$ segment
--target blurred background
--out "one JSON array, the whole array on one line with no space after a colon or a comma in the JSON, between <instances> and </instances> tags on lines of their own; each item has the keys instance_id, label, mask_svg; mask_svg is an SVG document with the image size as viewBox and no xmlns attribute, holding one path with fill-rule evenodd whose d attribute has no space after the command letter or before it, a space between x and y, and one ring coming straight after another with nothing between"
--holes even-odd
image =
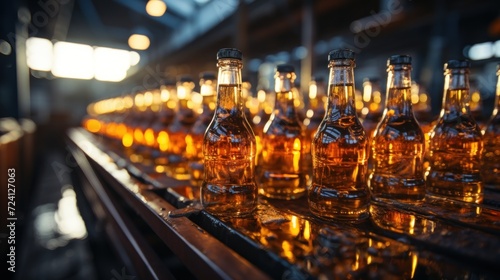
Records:
<instances>
[{"instance_id":1,"label":"blurred background","mask_svg":"<svg viewBox=\"0 0 500 280\"><path fill-rule=\"evenodd\" d=\"M73 232L63 232L53 218L62 205L68 207L64 212L75 214L66 218L75 220L82 216L74 206L74 192L64 175L71 173L64 142L65 131L70 127L79 126L87 111L88 104L112 97L123 96L157 88L168 78L188 74L196 79L201 71L216 71L216 51L224 47L235 47L243 51L244 59L243 77L252 85L250 95L256 97L258 91L272 92L275 66L280 63L294 64L297 75L297 87L303 96L308 96L312 79L328 78L327 53L334 48L351 48L357 53L355 75L357 88L362 99L367 80L380 82L381 92L385 91L386 60L392 54L408 54L413 57L414 105L432 120L439 112L442 100L443 65L447 60L466 58L472 61L471 80L473 109L477 120L484 121L491 115L495 94L496 66L500 60L500 0L386 0L372 1L350 0L46 0L25 0L21 1L1 1L0 6L0 105L2 158L7 158L7 153L18 153L16 162L2 161L2 172L10 166L18 166L17 176L23 188L19 195L19 240L25 240L23 260L30 265L42 260L41 268L23 272L21 279L47 275L47 280L97 276L109 279L121 273L119 264L103 269L83 266L54 274L50 267L71 267L70 261L81 264L93 259L85 248L97 245L84 243L93 230L75 223ZM70 251L55 251L55 248L67 248L70 240L80 240ZM49 231L56 229L60 243L47 241L55 238ZM42 252L49 252L62 258L44 258ZM18 138L24 141L15 145L9 143ZM41 254L31 253L39 246Z\"/></svg>"}]
</instances>

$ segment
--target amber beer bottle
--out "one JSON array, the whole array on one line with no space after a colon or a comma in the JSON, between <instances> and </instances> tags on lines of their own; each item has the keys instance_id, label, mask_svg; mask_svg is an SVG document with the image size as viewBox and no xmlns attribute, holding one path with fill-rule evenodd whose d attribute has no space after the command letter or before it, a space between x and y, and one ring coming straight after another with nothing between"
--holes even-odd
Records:
<instances>
[{"instance_id":1,"label":"amber beer bottle","mask_svg":"<svg viewBox=\"0 0 500 280\"><path fill-rule=\"evenodd\" d=\"M328 56L330 70L328 99L326 115L319 126L312 143L312 155L313 167L312 184L308 191L308 201L311 212L319 217L343 220L361 220L368 217L369 193L366 182L367 158L367 136L356 114L354 88L354 74L353 70L355 65L354 51L346 49L338 49L330 52Z\"/></svg>"},{"instance_id":2,"label":"amber beer bottle","mask_svg":"<svg viewBox=\"0 0 500 280\"><path fill-rule=\"evenodd\" d=\"M373 164L373 170L368 181L373 200L388 202L394 200L410 203L417 203L425 197L425 184L423 168L425 136L413 113L411 98L411 57L407 55L393 55L387 61L388 69L386 104L383 116L374 133L371 144Z\"/></svg>"},{"instance_id":3,"label":"amber beer bottle","mask_svg":"<svg viewBox=\"0 0 500 280\"><path fill-rule=\"evenodd\" d=\"M469 105L469 74L470 62L463 60L451 60L445 64L444 71L445 76L443 106L438 120L430 135L429 145L430 151L429 155L430 164L426 174L428 193L464 201L480 203L483 198L483 184L481 176L481 160L483 148L482 135L479 127L471 115Z\"/></svg>"},{"instance_id":4,"label":"amber beer bottle","mask_svg":"<svg viewBox=\"0 0 500 280\"><path fill-rule=\"evenodd\" d=\"M325 93L326 87L323 78L319 77L313 77L309 86L309 108L306 113L306 118L303 122L306 127L306 132L309 136L312 141L319 125L323 119L325 115L326 108L327 102L327 97Z\"/></svg>"},{"instance_id":5,"label":"amber beer bottle","mask_svg":"<svg viewBox=\"0 0 500 280\"><path fill-rule=\"evenodd\" d=\"M203 153L203 140L205 132L212 120L216 103L216 86L217 80L215 74L211 72L205 72L200 75L200 93L202 97L202 113L198 116L196 121L186 137L186 156L188 160L188 165L191 183L192 186L200 186L204 176Z\"/></svg>"},{"instance_id":6,"label":"amber beer bottle","mask_svg":"<svg viewBox=\"0 0 500 280\"><path fill-rule=\"evenodd\" d=\"M186 146L185 137L190 130L196 119L195 113L190 105L192 90L194 87L194 83L192 78L188 76L181 76L177 83L177 93L178 107L172 123L168 126L166 130L169 143L167 149L166 154L168 158L168 163L165 168L167 176L180 180L185 180L189 179L188 162L185 156Z\"/></svg>"},{"instance_id":7,"label":"amber beer bottle","mask_svg":"<svg viewBox=\"0 0 500 280\"><path fill-rule=\"evenodd\" d=\"M497 76L498 76L496 89L495 106L491 118L487 123L483 133L484 141L484 146L482 170L483 180L485 184L485 187L493 189L500 190L500 63L497 67Z\"/></svg>"},{"instance_id":8,"label":"amber beer bottle","mask_svg":"<svg viewBox=\"0 0 500 280\"><path fill-rule=\"evenodd\" d=\"M242 78L241 80L242 54L239 50L231 48L223 48L218 51L217 55L218 63L218 83L217 102L214 116L205 134L203 144L205 175L201 187L201 203L208 212L218 216L242 216L250 214L256 208L258 191L254 173L255 169L256 143L255 136L251 127L245 116L241 90Z\"/></svg>"},{"instance_id":9,"label":"amber beer bottle","mask_svg":"<svg viewBox=\"0 0 500 280\"><path fill-rule=\"evenodd\" d=\"M174 77L169 77L162 81L162 85L160 87L160 98L162 105L158 113L158 117L152 127L154 134L156 140L154 144L154 149L152 157L154 162L155 171L163 174L168 163L168 156L167 151L170 143L167 129L173 121L178 110L178 103L177 96L176 81Z\"/></svg>"},{"instance_id":10,"label":"amber beer bottle","mask_svg":"<svg viewBox=\"0 0 500 280\"><path fill-rule=\"evenodd\" d=\"M258 171L259 193L267 197L287 200L299 198L305 194L308 179L310 178L306 158L310 152L308 148L310 140L299 118L295 108L292 87L296 77L293 66L284 64L277 65L275 80L275 103L273 112L265 126L262 137L262 151L259 157L258 164Z\"/></svg>"}]
</instances>

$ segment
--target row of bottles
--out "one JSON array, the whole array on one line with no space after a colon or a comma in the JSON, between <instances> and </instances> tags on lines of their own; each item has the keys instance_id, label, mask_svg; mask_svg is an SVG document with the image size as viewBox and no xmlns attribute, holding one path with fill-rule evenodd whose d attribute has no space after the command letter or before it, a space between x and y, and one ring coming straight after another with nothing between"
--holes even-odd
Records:
<instances>
[{"instance_id":1,"label":"row of bottles","mask_svg":"<svg viewBox=\"0 0 500 280\"><path fill-rule=\"evenodd\" d=\"M111 119L122 116L122 122L109 119L106 126L114 126L118 132L107 135L120 141L131 160L150 161L157 171L178 179L191 179L192 186L201 186L201 201L206 210L217 215L242 216L252 212L256 207L258 194L277 199L294 199L307 194L310 211L319 217L349 220L362 220L368 216L370 199L385 202L395 200L410 203L420 203L428 193L480 204L483 198L483 183L498 186L500 176L497 161L500 152L497 119L500 85L497 89L497 107L483 134L471 115L469 103L469 63L465 61L449 61L445 66L445 85L442 111L436 124L429 133L424 133L415 116L412 103L411 57L403 55L391 56L388 61L387 93L384 97L376 87L376 81L369 79L372 94L363 98L375 104L363 113L363 123L359 116L354 84L355 53L345 49L331 51L328 56L330 70L327 94L321 92L318 79L311 88L309 108L302 117L299 96L294 86L295 70L291 65L278 65L275 77L274 105L268 118L262 105L243 97L244 88L241 77L242 53L235 49L221 49L217 54L218 76L207 74L201 75L199 111L193 108L193 81L186 78L179 80L176 85L166 83L162 88L134 101L131 107L130 96L120 110L105 115ZM259 106L259 110L244 105L249 104ZM385 108L381 105L385 97Z\"/></svg>"}]
</instances>

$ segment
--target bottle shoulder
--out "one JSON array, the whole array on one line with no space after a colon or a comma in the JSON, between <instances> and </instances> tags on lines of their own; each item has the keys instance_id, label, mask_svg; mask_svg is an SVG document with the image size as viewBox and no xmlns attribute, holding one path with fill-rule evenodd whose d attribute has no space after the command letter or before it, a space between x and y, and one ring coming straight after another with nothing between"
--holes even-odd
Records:
<instances>
[{"instance_id":1,"label":"bottle shoulder","mask_svg":"<svg viewBox=\"0 0 500 280\"><path fill-rule=\"evenodd\" d=\"M254 132L251 127L246 118L239 116L231 116L223 118L215 116L208 127L206 131L212 135L224 136L237 137L246 137L251 138L255 140Z\"/></svg>"},{"instance_id":2,"label":"bottle shoulder","mask_svg":"<svg viewBox=\"0 0 500 280\"><path fill-rule=\"evenodd\" d=\"M322 144L336 142L348 144L353 144L358 145L367 143L367 136L366 132L359 119L355 118L347 118L335 121L323 120L319 126L314 138L313 142Z\"/></svg>"},{"instance_id":3,"label":"bottle shoulder","mask_svg":"<svg viewBox=\"0 0 500 280\"><path fill-rule=\"evenodd\" d=\"M265 125L263 129L263 135L283 135L296 136L305 135L305 128L303 124L299 120L297 117L289 118L285 116L272 116Z\"/></svg>"},{"instance_id":4,"label":"bottle shoulder","mask_svg":"<svg viewBox=\"0 0 500 280\"><path fill-rule=\"evenodd\" d=\"M415 142L424 143L425 137L422 129L420 125L416 119L412 116L400 116L398 117L393 117L389 119L383 119L378 125L376 129L374 139L376 142L381 141L385 142L388 141L396 141Z\"/></svg>"},{"instance_id":5,"label":"bottle shoulder","mask_svg":"<svg viewBox=\"0 0 500 280\"><path fill-rule=\"evenodd\" d=\"M456 138L473 139L482 137L481 129L477 123L470 114L463 114L457 116L453 118L446 118L446 115L439 118L431 133L431 139L441 136L448 138Z\"/></svg>"}]
</instances>

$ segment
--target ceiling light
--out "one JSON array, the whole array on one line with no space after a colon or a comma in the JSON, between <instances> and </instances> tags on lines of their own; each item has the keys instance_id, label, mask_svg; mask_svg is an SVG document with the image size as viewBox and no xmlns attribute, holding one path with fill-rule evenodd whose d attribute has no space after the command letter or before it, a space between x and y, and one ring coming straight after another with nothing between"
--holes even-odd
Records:
<instances>
[{"instance_id":1,"label":"ceiling light","mask_svg":"<svg viewBox=\"0 0 500 280\"><path fill-rule=\"evenodd\" d=\"M164 0L149 0L146 5L146 11L149 15L154 17L158 17L162 16L165 12L167 8L166 4L162 1Z\"/></svg>"},{"instance_id":2,"label":"ceiling light","mask_svg":"<svg viewBox=\"0 0 500 280\"><path fill-rule=\"evenodd\" d=\"M47 39L41 38L31 37L26 40L26 47L27 65L32 69L42 71L50 71L52 67L53 53L53 45L51 41Z\"/></svg>"},{"instance_id":3,"label":"ceiling light","mask_svg":"<svg viewBox=\"0 0 500 280\"><path fill-rule=\"evenodd\" d=\"M140 50L145 50L149 47L150 43L150 41L148 37L144 35L136 34L134 34L129 37L128 42L129 46L133 49Z\"/></svg>"},{"instance_id":4,"label":"ceiling light","mask_svg":"<svg viewBox=\"0 0 500 280\"><path fill-rule=\"evenodd\" d=\"M82 79L92 79L94 75L93 53L94 51L90 45L79 44L64 42L56 42L54 45L54 58L51 71L55 76L60 77Z\"/></svg>"},{"instance_id":5,"label":"ceiling light","mask_svg":"<svg viewBox=\"0 0 500 280\"><path fill-rule=\"evenodd\" d=\"M111 81L115 82L123 80L126 76L128 70L130 66L130 55L129 51L117 49L110 48L96 47L94 51L94 63L95 79L103 81Z\"/></svg>"}]
</instances>

